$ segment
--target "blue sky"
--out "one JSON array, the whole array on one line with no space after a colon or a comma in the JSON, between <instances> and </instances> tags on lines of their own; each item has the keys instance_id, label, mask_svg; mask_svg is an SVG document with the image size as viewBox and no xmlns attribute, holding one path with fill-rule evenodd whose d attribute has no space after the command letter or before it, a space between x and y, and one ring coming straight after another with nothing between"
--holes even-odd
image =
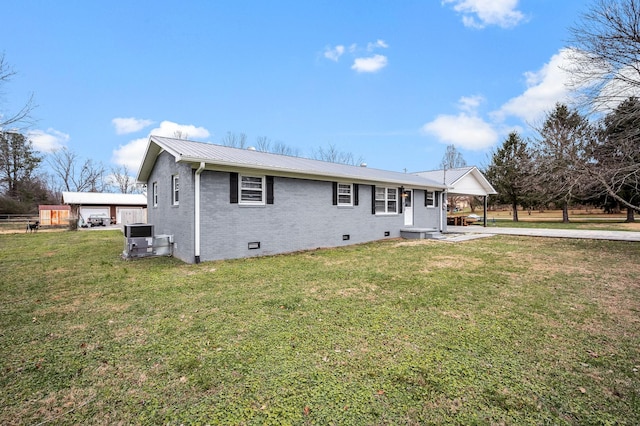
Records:
<instances>
[{"instance_id":1,"label":"blue sky","mask_svg":"<svg viewBox=\"0 0 640 426\"><path fill-rule=\"evenodd\" d=\"M32 93L38 106L29 133L35 147L44 153L65 146L82 157L102 162L107 168L125 164L135 175L150 134L172 136L178 129L190 139L218 143L229 132L246 134L249 146L260 136L293 147L304 157L330 145L363 159L371 167L399 171L420 171L438 168L448 144L454 144L469 164L486 165L489 153L514 129L524 133L559 101L567 101L566 73L562 69L570 27L589 3L579 0L494 0L240 1L59 1L5 0L1 6L0 49L17 74L5 87L0 112L16 111Z\"/></svg>"}]
</instances>

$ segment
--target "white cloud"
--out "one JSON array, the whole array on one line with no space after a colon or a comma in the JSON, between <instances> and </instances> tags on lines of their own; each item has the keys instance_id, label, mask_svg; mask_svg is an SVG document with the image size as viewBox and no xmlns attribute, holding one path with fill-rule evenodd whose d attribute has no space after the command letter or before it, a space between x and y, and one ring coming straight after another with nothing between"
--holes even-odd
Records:
<instances>
[{"instance_id":1,"label":"white cloud","mask_svg":"<svg viewBox=\"0 0 640 426\"><path fill-rule=\"evenodd\" d=\"M326 48L324 54L325 58L329 59L333 61L337 62L342 55L343 55L345 51L345 47L342 45L338 45L333 48Z\"/></svg>"},{"instance_id":2,"label":"white cloud","mask_svg":"<svg viewBox=\"0 0 640 426\"><path fill-rule=\"evenodd\" d=\"M140 130L153 124L153 120L141 119L131 117L129 118L114 118L111 123L114 125L116 130L116 134L127 134L136 132Z\"/></svg>"},{"instance_id":3,"label":"white cloud","mask_svg":"<svg viewBox=\"0 0 640 426\"><path fill-rule=\"evenodd\" d=\"M126 166L130 170L137 172L139 169L141 161L146 149L148 137L135 139L113 151L112 160L115 164ZM209 131L202 127L198 127L191 125L184 125L168 121L162 121L159 127L151 130L148 135L153 135L171 137L175 137L179 132L184 138L193 139L202 139L210 136Z\"/></svg>"},{"instance_id":4,"label":"white cloud","mask_svg":"<svg viewBox=\"0 0 640 426\"><path fill-rule=\"evenodd\" d=\"M475 95L468 97L461 97L459 101L459 108L464 111L469 112L475 112L480 105L485 100L483 96L479 95Z\"/></svg>"},{"instance_id":5,"label":"white cloud","mask_svg":"<svg viewBox=\"0 0 640 426\"><path fill-rule=\"evenodd\" d=\"M41 152L51 152L63 148L70 138L68 134L56 130L52 128L48 128L46 131L42 130L33 130L28 132L27 135L28 139L31 140L35 149Z\"/></svg>"},{"instance_id":6,"label":"white cloud","mask_svg":"<svg viewBox=\"0 0 640 426\"><path fill-rule=\"evenodd\" d=\"M515 26L525 19L524 14L517 10L518 0L442 0L442 5L453 3L453 9L463 15L462 19L465 26L480 29L490 25L496 25L503 28L510 28Z\"/></svg>"},{"instance_id":7,"label":"white cloud","mask_svg":"<svg viewBox=\"0 0 640 426\"><path fill-rule=\"evenodd\" d=\"M384 41L380 39L379 39L375 42L371 42L367 44L367 51L371 52L377 48L387 48L389 47L387 43Z\"/></svg>"},{"instance_id":8,"label":"white cloud","mask_svg":"<svg viewBox=\"0 0 640 426\"><path fill-rule=\"evenodd\" d=\"M457 115L440 115L434 120L426 124L422 128L422 132L426 134L434 134L441 142L450 143L460 147L472 150L480 150L491 146L498 141L498 132L488 123L479 117L462 112Z\"/></svg>"},{"instance_id":9,"label":"white cloud","mask_svg":"<svg viewBox=\"0 0 640 426\"><path fill-rule=\"evenodd\" d=\"M548 111L552 110L557 102L569 103L571 94L568 84L571 74L566 70L570 68L571 64L568 51L563 49L556 54L538 71L524 73L527 88L522 94L507 101L499 110L494 112L493 116L498 120L502 120L507 116L515 116L527 122L532 123L544 116Z\"/></svg>"},{"instance_id":10,"label":"white cloud","mask_svg":"<svg viewBox=\"0 0 640 426\"><path fill-rule=\"evenodd\" d=\"M387 64L387 57L377 54L371 57L361 58L356 58L351 68L356 71L360 73L364 72L371 73L376 72L388 65Z\"/></svg>"},{"instance_id":11,"label":"white cloud","mask_svg":"<svg viewBox=\"0 0 640 426\"><path fill-rule=\"evenodd\" d=\"M571 70L575 63L572 59L569 50L562 49L537 71L528 71L523 74L525 81L525 89L521 94L510 99L498 109L489 113L487 119L482 118L478 113L478 109L485 99L479 95L463 97L458 100L458 108L460 112L456 115L439 115L432 121L424 125L421 130L425 134L435 135L442 143L450 143L470 149L484 149L495 143L500 136L520 127L511 123L505 124L507 118L512 117L516 118L527 124L537 124L548 112L553 110L558 102L570 104L574 101L569 82L571 78Z\"/></svg>"},{"instance_id":12,"label":"white cloud","mask_svg":"<svg viewBox=\"0 0 640 426\"><path fill-rule=\"evenodd\" d=\"M458 102L458 108L462 111L455 115L447 115L443 114L438 116L432 121L424 125L420 130L423 134L436 136L440 142L451 144L464 148L472 150L480 150L491 146L498 141L499 133L491 123L489 123L478 116L477 111L478 107L484 102L484 97L479 95L465 97L461 97Z\"/></svg>"},{"instance_id":13,"label":"white cloud","mask_svg":"<svg viewBox=\"0 0 640 426\"><path fill-rule=\"evenodd\" d=\"M338 62L339 58L346 53L354 59L351 69L359 73L371 73L376 72L387 66L388 60L386 56L378 54L371 56L361 56L364 55L370 55L375 49L385 49L389 47L387 43L382 39L378 39L374 42L368 42L366 48L360 47L355 43L351 44L346 49L344 45L337 45L334 47L327 47L323 53L324 57L334 62Z\"/></svg>"}]
</instances>

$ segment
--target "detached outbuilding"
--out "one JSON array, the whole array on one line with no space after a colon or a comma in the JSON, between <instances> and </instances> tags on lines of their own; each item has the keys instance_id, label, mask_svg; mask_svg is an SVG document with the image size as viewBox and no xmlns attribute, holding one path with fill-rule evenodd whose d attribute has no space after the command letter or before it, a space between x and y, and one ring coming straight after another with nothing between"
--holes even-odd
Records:
<instances>
[{"instance_id":1,"label":"detached outbuilding","mask_svg":"<svg viewBox=\"0 0 640 426\"><path fill-rule=\"evenodd\" d=\"M146 222L146 217L147 197L143 194L93 193L95 192L62 192L62 203L70 206L71 212L71 217L77 218L81 225L86 223L90 215L106 215L111 219L111 224L119 224L142 223Z\"/></svg>"},{"instance_id":2,"label":"detached outbuilding","mask_svg":"<svg viewBox=\"0 0 640 426\"><path fill-rule=\"evenodd\" d=\"M401 236L401 231L416 230L418 235L429 231L438 233L446 230L446 185L417 175L321 161L151 135L138 175L138 182L147 184L148 222L154 226L155 233L172 235L174 256L188 262L257 256L324 247L333 247Z\"/></svg>"}]
</instances>

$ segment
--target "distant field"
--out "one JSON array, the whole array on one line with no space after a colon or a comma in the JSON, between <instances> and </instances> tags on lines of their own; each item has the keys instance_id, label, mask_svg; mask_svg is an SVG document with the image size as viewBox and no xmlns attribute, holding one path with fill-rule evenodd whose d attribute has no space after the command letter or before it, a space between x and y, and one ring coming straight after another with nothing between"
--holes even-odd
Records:
<instances>
[{"instance_id":1,"label":"distant field","mask_svg":"<svg viewBox=\"0 0 640 426\"><path fill-rule=\"evenodd\" d=\"M530 212L526 211L518 211L518 216L519 222L513 222L511 210L489 211L487 216L488 226L552 228L606 230L636 231L640 232L640 214L636 215L637 222L631 223L626 223L626 213L618 214L608 214L599 209L583 210L575 209L569 211L569 224L562 223L562 210L547 210L542 212L535 210ZM475 211L480 217L483 214L482 209ZM454 215L467 215L471 213L468 211L463 213L457 213Z\"/></svg>"},{"instance_id":2,"label":"distant field","mask_svg":"<svg viewBox=\"0 0 640 426\"><path fill-rule=\"evenodd\" d=\"M189 265L169 257L122 261L123 237L121 231L0 234L0 425L152 424L327 425L463 424L490 425L535 424L640 424L640 243L496 236L462 243L394 240L286 255Z\"/></svg>"}]
</instances>

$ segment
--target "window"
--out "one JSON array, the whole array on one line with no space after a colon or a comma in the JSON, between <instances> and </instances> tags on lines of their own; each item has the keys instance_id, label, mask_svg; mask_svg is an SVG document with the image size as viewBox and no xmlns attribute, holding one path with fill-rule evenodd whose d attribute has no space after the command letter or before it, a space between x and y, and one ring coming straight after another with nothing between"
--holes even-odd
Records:
<instances>
[{"instance_id":1,"label":"window","mask_svg":"<svg viewBox=\"0 0 640 426\"><path fill-rule=\"evenodd\" d=\"M430 207L435 207L435 193L432 191L427 191L429 190L425 191L425 206Z\"/></svg>"},{"instance_id":2,"label":"window","mask_svg":"<svg viewBox=\"0 0 640 426\"><path fill-rule=\"evenodd\" d=\"M177 175L173 175L172 178L172 205L179 205L179 176Z\"/></svg>"},{"instance_id":3,"label":"window","mask_svg":"<svg viewBox=\"0 0 640 426\"><path fill-rule=\"evenodd\" d=\"M375 214L393 214L397 213L398 205L398 188L393 188L379 187L375 186Z\"/></svg>"},{"instance_id":4,"label":"window","mask_svg":"<svg viewBox=\"0 0 640 426\"><path fill-rule=\"evenodd\" d=\"M351 184L338 183L337 189L338 193L338 200L337 204L340 206L353 206L353 197L352 199L353 192L353 188Z\"/></svg>"},{"instance_id":5,"label":"window","mask_svg":"<svg viewBox=\"0 0 640 426\"><path fill-rule=\"evenodd\" d=\"M152 187L152 203L154 207L157 207L158 203L158 186L157 182L153 182Z\"/></svg>"},{"instance_id":6,"label":"window","mask_svg":"<svg viewBox=\"0 0 640 426\"><path fill-rule=\"evenodd\" d=\"M240 178L239 186L240 194L240 204L257 204L259 205L264 204L265 177L261 176L246 176L242 175Z\"/></svg>"}]
</instances>

